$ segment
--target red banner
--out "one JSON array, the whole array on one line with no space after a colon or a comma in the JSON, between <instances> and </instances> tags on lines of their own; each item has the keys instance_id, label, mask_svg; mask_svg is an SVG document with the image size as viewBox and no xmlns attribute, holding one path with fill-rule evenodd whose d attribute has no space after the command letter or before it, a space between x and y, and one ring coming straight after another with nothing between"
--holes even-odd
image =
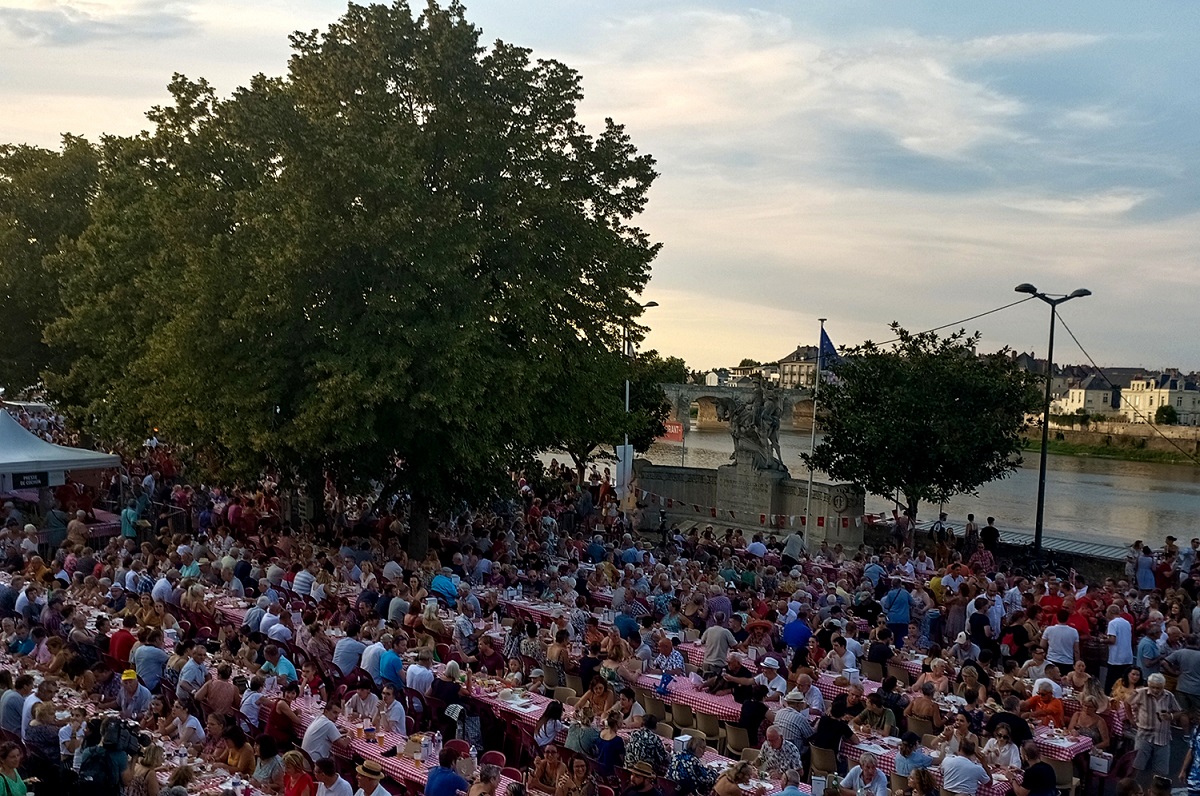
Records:
<instances>
[{"instance_id":1,"label":"red banner","mask_svg":"<svg viewBox=\"0 0 1200 796\"><path fill-rule=\"evenodd\" d=\"M682 422L672 421L665 421L663 424L666 432L657 438L658 441L682 443L684 440L684 431Z\"/></svg>"}]
</instances>

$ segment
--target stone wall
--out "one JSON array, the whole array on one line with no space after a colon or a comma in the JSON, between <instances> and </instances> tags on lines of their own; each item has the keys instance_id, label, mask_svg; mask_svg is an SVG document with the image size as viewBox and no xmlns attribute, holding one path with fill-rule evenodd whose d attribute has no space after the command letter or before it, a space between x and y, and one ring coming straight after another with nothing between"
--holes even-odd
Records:
<instances>
[{"instance_id":1,"label":"stone wall","mask_svg":"<svg viewBox=\"0 0 1200 796\"><path fill-rule=\"evenodd\" d=\"M738 527L748 530L763 529L786 535L793 529L806 531L806 538L813 544L823 540L856 546L863 541L862 519L865 509L865 495L853 485L814 482L811 510L814 523L810 529L803 524L808 491L807 480L792 479L785 472L755 471L743 466L729 465L717 469L656 465L640 458L634 463L635 488L661 497L657 502L650 502L643 516L647 526L657 525L659 510L666 510L669 523L693 521L713 524L715 528ZM777 518L775 527L770 526L773 514ZM717 517L712 516L711 508L717 508Z\"/></svg>"}]
</instances>

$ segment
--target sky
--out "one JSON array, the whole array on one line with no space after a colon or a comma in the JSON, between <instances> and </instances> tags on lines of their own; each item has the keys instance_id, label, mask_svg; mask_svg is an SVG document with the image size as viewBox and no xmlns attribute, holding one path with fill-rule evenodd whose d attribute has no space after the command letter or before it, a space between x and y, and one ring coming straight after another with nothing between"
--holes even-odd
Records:
<instances>
[{"instance_id":1,"label":"sky","mask_svg":"<svg viewBox=\"0 0 1200 796\"><path fill-rule=\"evenodd\" d=\"M701 2L601 0L467 0L468 17L482 29L484 42L502 39L571 65L583 75L582 119L593 130L608 116L625 125L637 148L656 157L660 174L640 223L663 248L643 299L660 304L645 314L648 347L682 357L695 369L734 364L743 357L771 361L817 339L819 317L837 346L888 339L891 320L918 331L977 315L1020 298L1012 287L1026 281L1051 294L1089 288L1094 295L1061 306L1060 316L1100 365L1200 368L1200 61L1200 17L1191 1L1138 4L1100 0L1061 2ZM226 95L258 73L284 74L291 30L325 27L346 5L322 0L166 0L0 0L0 141L55 146L60 134L134 133L146 127L144 111L167 98L166 85L173 71L206 78ZM1013 348L1045 356L1049 308L1034 300L966 324L983 334L982 349ZM1054 359L1081 363L1085 357L1060 327Z\"/></svg>"}]
</instances>

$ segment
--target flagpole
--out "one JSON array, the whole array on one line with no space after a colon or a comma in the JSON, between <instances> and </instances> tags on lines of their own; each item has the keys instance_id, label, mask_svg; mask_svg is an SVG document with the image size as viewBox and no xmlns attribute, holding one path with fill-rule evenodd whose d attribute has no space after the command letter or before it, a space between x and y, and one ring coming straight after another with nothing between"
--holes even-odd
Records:
<instances>
[{"instance_id":1,"label":"flagpole","mask_svg":"<svg viewBox=\"0 0 1200 796\"><path fill-rule=\"evenodd\" d=\"M813 388L813 400L810 445L810 458L815 450L815 443L819 387L822 377L822 365L821 343L824 334L823 327L826 318L820 318L820 333L818 340L817 372ZM811 531L811 506L814 476L814 469L810 461L809 465L808 484L805 514L806 531Z\"/></svg>"}]
</instances>

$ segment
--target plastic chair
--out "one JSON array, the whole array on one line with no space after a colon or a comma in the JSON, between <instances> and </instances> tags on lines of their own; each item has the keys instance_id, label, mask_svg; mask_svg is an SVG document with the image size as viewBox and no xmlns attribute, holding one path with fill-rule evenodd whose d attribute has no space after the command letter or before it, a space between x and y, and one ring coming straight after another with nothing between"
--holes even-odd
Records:
<instances>
[{"instance_id":1,"label":"plastic chair","mask_svg":"<svg viewBox=\"0 0 1200 796\"><path fill-rule=\"evenodd\" d=\"M914 716L910 716L907 720L908 731L913 732L922 737L935 735L935 729L931 720L924 718Z\"/></svg>"},{"instance_id":2,"label":"plastic chair","mask_svg":"<svg viewBox=\"0 0 1200 796\"><path fill-rule=\"evenodd\" d=\"M893 792L904 792L908 786L908 777L894 772L892 772L889 778L891 788Z\"/></svg>"},{"instance_id":3,"label":"plastic chair","mask_svg":"<svg viewBox=\"0 0 1200 796\"><path fill-rule=\"evenodd\" d=\"M502 769L506 767L506 757L503 752L492 750L483 753L479 760L479 765L496 765Z\"/></svg>"},{"instance_id":4,"label":"plastic chair","mask_svg":"<svg viewBox=\"0 0 1200 796\"><path fill-rule=\"evenodd\" d=\"M881 682L884 678L883 664L869 661L863 661L859 664L863 677L875 682Z\"/></svg>"},{"instance_id":5,"label":"plastic chair","mask_svg":"<svg viewBox=\"0 0 1200 796\"><path fill-rule=\"evenodd\" d=\"M565 703L570 699L578 696L578 694L573 688L559 686L553 689L553 699L560 702Z\"/></svg>"},{"instance_id":6,"label":"plastic chair","mask_svg":"<svg viewBox=\"0 0 1200 796\"><path fill-rule=\"evenodd\" d=\"M656 724L655 728L655 732L662 737L669 740L674 738L675 732L675 728L669 724L662 722Z\"/></svg>"},{"instance_id":7,"label":"plastic chair","mask_svg":"<svg viewBox=\"0 0 1200 796\"><path fill-rule=\"evenodd\" d=\"M574 690L578 695L584 692L584 685L581 678L578 674L567 673L565 676L565 686Z\"/></svg>"},{"instance_id":8,"label":"plastic chair","mask_svg":"<svg viewBox=\"0 0 1200 796\"><path fill-rule=\"evenodd\" d=\"M513 780L519 783L524 783L524 774L516 768L505 766L501 768L501 776L508 779Z\"/></svg>"},{"instance_id":9,"label":"plastic chair","mask_svg":"<svg viewBox=\"0 0 1200 796\"><path fill-rule=\"evenodd\" d=\"M723 737L719 721L715 715L698 712L694 712L694 716L696 724L692 732L703 735L708 745L713 747L718 748Z\"/></svg>"},{"instance_id":10,"label":"plastic chair","mask_svg":"<svg viewBox=\"0 0 1200 796\"><path fill-rule=\"evenodd\" d=\"M910 673L903 665L896 663L889 662L887 665L887 675L895 677L901 686L911 686L912 680Z\"/></svg>"},{"instance_id":11,"label":"plastic chair","mask_svg":"<svg viewBox=\"0 0 1200 796\"><path fill-rule=\"evenodd\" d=\"M672 705L672 724L680 730L686 732L692 729L696 726L696 722L695 715L690 706L682 703L676 703Z\"/></svg>"},{"instance_id":12,"label":"plastic chair","mask_svg":"<svg viewBox=\"0 0 1200 796\"><path fill-rule=\"evenodd\" d=\"M464 756L470 755L470 745L466 740L456 738L448 740L443 744L446 749L457 751Z\"/></svg>"},{"instance_id":13,"label":"plastic chair","mask_svg":"<svg viewBox=\"0 0 1200 796\"><path fill-rule=\"evenodd\" d=\"M733 724L726 723L725 728L725 734L726 752L727 756L734 757L740 754L743 750L751 745L748 731L743 727Z\"/></svg>"},{"instance_id":14,"label":"plastic chair","mask_svg":"<svg viewBox=\"0 0 1200 796\"><path fill-rule=\"evenodd\" d=\"M1074 796L1079 789L1080 785L1080 779L1074 776L1074 765L1072 761L1060 761L1051 759L1047 759L1056 774L1056 787L1059 792L1066 792L1070 796Z\"/></svg>"},{"instance_id":15,"label":"plastic chair","mask_svg":"<svg viewBox=\"0 0 1200 796\"><path fill-rule=\"evenodd\" d=\"M837 772L837 759L834 751L815 746L810 746L811 755L810 772L810 776L827 776Z\"/></svg>"},{"instance_id":16,"label":"plastic chair","mask_svg":"<svg viewBox=\"0 0 1200 796\"><path fill-rule=\"evenodd\" d=\"M760 752L760 748L750 747L744 747L740 752L740 761L753 762L758 759Z\"/></svg>"}]
</instances>

